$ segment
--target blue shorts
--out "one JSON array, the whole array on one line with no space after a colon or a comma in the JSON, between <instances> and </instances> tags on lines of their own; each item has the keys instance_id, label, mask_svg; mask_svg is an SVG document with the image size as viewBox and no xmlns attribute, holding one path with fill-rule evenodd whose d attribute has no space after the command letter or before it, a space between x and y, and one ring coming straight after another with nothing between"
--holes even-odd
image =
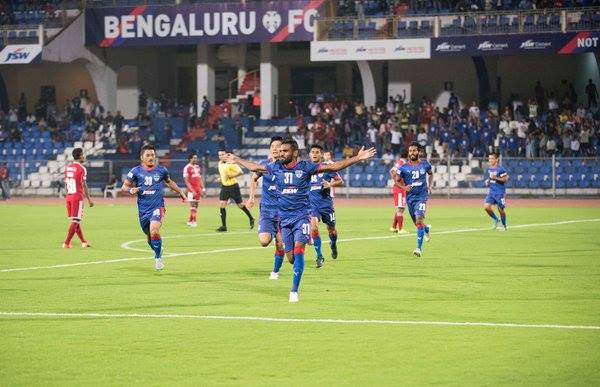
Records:
<instances>
[{"instance_id":1,"label":"blue shorts","mask_svg":"<svg viewBox=\"0 0 600 387\"><path fill-rule=\"evenodd\" d=\"M286 222L286 225L281 224L281 230L282 238L284 245L285 252L293 250L296 242L307 244L310 238L310 222L308 216L301 216L291 222Z\"/></svg>"},{"instance_id":2,"label":"blue shorts","mask_svg":"<svg viewBox=\"0 0 600 387\"><path fill-rule=\"evenodd\" d=\"M415 223L417 217L425 217L426 210L427 206L427 198L412 198L414 199L409 198L407 201L407 205L409 213L414 223Z\"/></svg>"},{"instance_id":3,"label":"blue shorts","mask_svg":"<svg viewBox=\"0 0 600 387\"><path fill-rule=\"evenodd\" d=\"M162 223L164 216L165 211L164 207L162 207L143 213L139 213L139 222L143 232L148 235L150 231L150 223L154 221L160 222Z\"/></svg>"},{"instance_id":4,"label":"blue shorts","mask_svg":"<svg viewBox=\"0 0 600 387\"><path fill-rule=\"evenodd\" d=\"M333 208L311 208L311 216L321 221L330 227L335 227L336 223L335 212Z\"/></svg>"},{"instance_id":5,"label":"blue shorts","mask_svg":"<svg viewBox=\"0 0 600 387\"><path fill-rule=\"evenodd\" d=\"M505 195L501 194L494 194L488 193L488 194L485 199L484 203L490 204L492 205L496 205L498 208L503 209L507 206L506 205Z\"/></svg>"},{"instance_id":6,"label":"blue shorts","mask_svg":"<svg viewBox=\"0 0 600 387\"><path fill-rule=\"evenodd\" d=\"M261 210L260 212L258 228L258 233L269 233L274 237L280 230L279 217L277 211L267 210Z\"/></svg>"}]
</instances>

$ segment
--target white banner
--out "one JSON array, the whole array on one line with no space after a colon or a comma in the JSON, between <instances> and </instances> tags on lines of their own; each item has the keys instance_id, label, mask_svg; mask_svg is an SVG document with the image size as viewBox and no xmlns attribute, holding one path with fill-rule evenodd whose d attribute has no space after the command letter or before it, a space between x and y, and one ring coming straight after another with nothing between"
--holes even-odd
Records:
<instances>
[{"instance_id":1,"label":"white banner","mask_svg":"<svg viewBox=\"0 0 600 387\"><path fill-rule=\"evenodd\" d=\"M430 46L430 39L424 38L420 39L371 40L326 41L311 41L311 61L336 61L359 60L383 60L406 59L428 59L431 57Z\"/></svg>"},{"instance_id":2,"label":"white banner","mask_svg":"<svg viewBox=\"0 0 600 387\"><path fill-rule=\"evenodd\" d=\"M42 45L9 45L4 47L0 53L0 64L25 64L30 63L40 56L42 49Z\"/></svg>"}]
</instances>

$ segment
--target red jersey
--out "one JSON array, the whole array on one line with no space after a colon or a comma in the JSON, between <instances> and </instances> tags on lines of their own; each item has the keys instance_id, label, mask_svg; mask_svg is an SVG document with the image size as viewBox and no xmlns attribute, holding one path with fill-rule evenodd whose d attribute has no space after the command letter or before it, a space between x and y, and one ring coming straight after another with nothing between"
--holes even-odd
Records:
<instances>
[{"instance_id":1,"label":"red jersey","mask_svg":"<svg viewBox=\"0 0 600 387\"><path fill-rule=\"evenodd\" d=\"M72 162L65 170L65 185L67 194L66 197L67 201L74 200L83 200L84 196L83 183L87 178L87 169L78 162Z\"/></svg>"},{"instance_id":2,"label":"red jersey","mask_svg":"<svg viewBox=\"0 0 600 387\"><path fill-rule=\"evenodd\" d=\"M187 181L194 191L197 192L201 191L202 186L201 179L201 170L200 166L196 164L192 164L188 163L183 170L183 174L184 178L187 178Z\"/></svg>"},{"instance_id":3,"label":"red jersey","mask_svg":"<svg viewBox=\"0 0 600 387\"><path fill-rule=\"evenodd\" d=\"M391 170L395 172L397 178L399 178L399 173L398 173L400 169L406 162L402 159L398 159L394 165ZM396 185L394 181L393 190L396 192L404 192L404 190L403 190Z\"/></svg>"}]
</instances>

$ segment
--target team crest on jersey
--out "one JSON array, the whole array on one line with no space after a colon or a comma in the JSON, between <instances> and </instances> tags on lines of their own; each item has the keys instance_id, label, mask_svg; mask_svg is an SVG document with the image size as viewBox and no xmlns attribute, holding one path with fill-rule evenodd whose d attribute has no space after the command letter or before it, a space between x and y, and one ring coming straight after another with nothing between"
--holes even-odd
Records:
<instances>
[{"instance_id":1,"label":"team crest on jersey","mask_svg":"<svg viewBox=\"0 0 600 387\"><path fill-rule=\"evenodd\" d=\"M153 177L156 183L157 182L160 180L160 176L157 174L156 173Z\"/></svg>"},{"instance_id":2,"label":"team crest on jersey","mask_svg":"<svg viewBox=\"0 0 600 387\"><path fill-rule=\"evenodd\" d=\"M422 167L419 172L421 173L419 174L425 174L425 171Z\"/></svg>"},{"instance_id":3,"label":"team crest on jersey","mask_svg":"<svg viewBox=\"0 0 600 387\"><path fill-rule=\"evenodd\" d=\"M301 178L303 175L303 171L299 170L297 170L296 169L295 174L297 178Z\"/></svg>"}]
</instances>

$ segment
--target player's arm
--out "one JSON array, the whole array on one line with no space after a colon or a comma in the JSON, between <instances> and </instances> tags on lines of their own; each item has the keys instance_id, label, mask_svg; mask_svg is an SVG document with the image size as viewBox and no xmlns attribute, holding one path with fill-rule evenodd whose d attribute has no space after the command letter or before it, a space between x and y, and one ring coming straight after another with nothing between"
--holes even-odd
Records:
<instances>
[{"instance_id":1,"label":"player's arm","mask_svg":"<svg viewBox=\"0 0 600 387\"><path fill-rule=\"evenodd\" d=\"M432 192L433 182L433 173L431 169L430 168L427 172L428 178L427 176L428 182L428 193L430 196Z\"/></svg>"},{"instance_id":2,"label":"player's arm","mask_svg":"<svg viewBox=\"0 0 600 387\"><path fill-rule=\"evenodd\" d=\"M328 164L319 164L317 169L317 173L324 172L336 172L343 169L355 164L369 159L375 156L376 152L375 148L364 149L364 145L360 150L357 155L351 158L343 160Z\"/></svg>"},{"instance_id":3,"label":"player's arm","mask_svg":"<svg viewBox=\"0 0 600 387\"><path fill-rule=\"evenodd\" d=\"M93 207L94 205L93 201L91 199L88 186L86 180L83 180L83 184L82 185L84 194L88 202L89 206L89 207Z\"/></svg>"},{"instance_id":4,"label":"player's arm","mask_svg":"<svg viewBox=\"0 0 600 387\"><path fill-rule=\"evenodd\" d=\"M490 177L490 180L494 180L501 183L506 183L508 180L508 175L509 174L505 173L500 176L496 176Z\"/></svg>"},{"instance_id":5,"label":"player's arm","mask_svg":"<svg viewBox=\"0 0 600 387\"><path fill-rule=\"evenodd\" d=\"M402 180L399 176L397 172L396 167L395 167L391 169L390 169L389 173L394 185L400 187L398 188L403 188L403 186L401 184Z\"/></svg>"},{"instance_id":6,"label":"player's arm","mask_svg":"<svg viewBox=\"0 0 600 387\"><path fill-rule=\"evenodd\" d=\"M165 182L169 189L171 189L171 190L179 195L184 202L187 198L185 194L178 186L174 181L169 178L167 178L166 177Z\"/></svg>"},{"instance_id":7,"label":"player's arm","mask_svg":"<svg viewBox=\"0 0 600 387\"><path fill-rule=\"evenodd\" d=\"M122 185L121 190L121 191L126 192L132 195L136 195L140 188L132 186L132 181L128 179L125 179Z\"/></svg>"},{"instance_id":8,"label":"player's arm","mask_svg":"<svg viewBox=\"0 0 600 387\"><path fill-rule=\"evenodd\" d=\"M330 181L324 180L322 186L325 188L330 188L339 187L344 185L343 179L338 175L336 174Z\"/></svg>"},{"instance_id":9,"label":"player's arm","mask_svg":"<svg viewBox=\"0 0 600 387\"><path fill-rule=\"evenodd\" d=\"M237 164L254 172L260 172L264 173L268 172L265 166L261 164L248 160L246 160L242 159L235 155L230 153L231 154L227 154L226 158L228 162Z\"/></svg>"},{"instance_id":10,"label":"player's arm","mask_svg":"<svg viewBox=\"0 0 600 387\"><path fill-rule=\"evenodd\" d=\"M247 208L251 208L254 206L255 202L255 196L256 190L258 186L258 181L261 177L262 176L256 173L253 173L250 181L249 192L249 197L246 203Z\"/></svg>"}]
</instances>

